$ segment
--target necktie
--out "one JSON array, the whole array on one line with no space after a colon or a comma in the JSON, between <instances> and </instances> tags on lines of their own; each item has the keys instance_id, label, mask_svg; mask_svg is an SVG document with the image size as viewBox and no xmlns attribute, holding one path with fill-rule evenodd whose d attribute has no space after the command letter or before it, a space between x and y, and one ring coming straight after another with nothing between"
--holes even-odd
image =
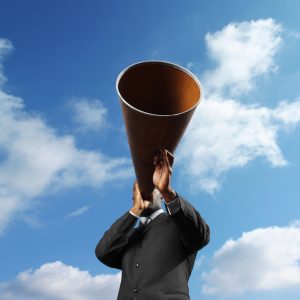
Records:
<instances>
[{"instance_id":1,"label":"necktie","mask_svg":"<svg viewBox=\"0 0 300 300\"><path fill-rule=\"evenodd\" d=\"M141 217L140 220L139 227L147 225L152 219L149 217Z\"/></svg>"}]
</instances>

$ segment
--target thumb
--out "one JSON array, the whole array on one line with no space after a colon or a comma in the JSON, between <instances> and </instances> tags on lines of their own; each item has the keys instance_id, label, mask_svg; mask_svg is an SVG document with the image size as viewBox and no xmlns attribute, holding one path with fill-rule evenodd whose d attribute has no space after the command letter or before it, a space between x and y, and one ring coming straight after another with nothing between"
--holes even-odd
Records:
<instances>
[{"instance_id":1,"label":"thumb","mask_svg":"<svg viewBox=\"0 0 300 300\"><path fill-rule=\"evenodd\" d=\"M150 203L150 202L146 200L142 201L144 202L144 209L147 209L149 207Z\"/></svg>"}]
</instances>

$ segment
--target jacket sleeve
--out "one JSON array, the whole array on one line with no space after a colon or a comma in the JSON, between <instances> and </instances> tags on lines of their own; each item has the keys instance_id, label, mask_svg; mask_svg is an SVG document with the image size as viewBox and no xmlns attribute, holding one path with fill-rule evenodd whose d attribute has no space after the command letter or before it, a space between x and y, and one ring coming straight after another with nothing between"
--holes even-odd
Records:
<instances>
[{"instance_id":1,"label":"jacket sleeve","mask_svg":"<svg viewBox=\"0 0 300 300\"><path fill-rule=\"evenodd\" d=\"M195 250L199 250L208 244L210 240L210 231L209 227L196 209L186 200L182 196L178 195L177 202L178 207L175 213L171 214L167 206L167 211L174 221L178 228L181 239L185 248L193 251Z\"/></svg>"},{"instance_id":2,"label":"jacket sleeve","mask_svg":"<svg viewBox=\"0 0 300 300\"><path fill-rule=\"evenodd\" d=\"M98 243L95 249L96 256L101 262L110 267L120 269L122 268L122 258L124 251L126 245L127 245L129 237L137 220L137 218L128 212L121 217L105 232L103 236Z\"/></svg>"}]
</instances>

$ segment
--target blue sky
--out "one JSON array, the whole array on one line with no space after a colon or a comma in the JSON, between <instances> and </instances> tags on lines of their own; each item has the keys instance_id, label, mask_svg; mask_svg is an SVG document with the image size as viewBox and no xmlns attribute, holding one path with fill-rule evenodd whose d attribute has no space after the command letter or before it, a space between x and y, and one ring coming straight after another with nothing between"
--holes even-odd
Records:
<instances>
[{"instance_id":1,"label":"blue sky","mask_svg":"<svg viewBox=\"0 0 300 300\"><path fill-rule=\"evenodd\" d=\"M29 1L0 0L0 254L0 299L115 299L121 274L99 263L94 256L94 247L105 230L131 206L131 191L134 175L115 84L118 73L127 66L138 61L155 59L174 62L188 68L197 75L203 86L204 96L175 155L173 186L176 191L186 197L201 213L211 228L211 243L200 252L190 281L191 299L236 299L255 300L300 299L300 188L299 184L300 166L299 150L300 118L300 40L299 1L109 1Z\"/></svg>"}]
</instances>

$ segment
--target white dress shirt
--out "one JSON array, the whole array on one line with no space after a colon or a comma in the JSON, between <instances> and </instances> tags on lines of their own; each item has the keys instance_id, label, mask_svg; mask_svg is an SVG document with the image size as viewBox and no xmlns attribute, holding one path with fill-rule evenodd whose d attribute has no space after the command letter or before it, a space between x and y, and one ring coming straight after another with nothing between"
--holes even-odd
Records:
<instances>
[{"instance_id":1,"label":"white dress shirt","mask_svg":"<svg viewBox=\"0 0 300 300\"><path fill-rule=\"evenodd\" d=\"M170 215L174 214L180 210L180 204L178 196L176 192L176 196L174 200L173 200L168 203L164 201L166 205L168 212ZM162 208L152 213L150 216L146 217L142 217L138 216L129 210L130 214L136 217L136 218L140 218L142 223L145 223L148 217L150 217L151 221L160 214L164 212Z\"/></svg>"}]
</instances>

